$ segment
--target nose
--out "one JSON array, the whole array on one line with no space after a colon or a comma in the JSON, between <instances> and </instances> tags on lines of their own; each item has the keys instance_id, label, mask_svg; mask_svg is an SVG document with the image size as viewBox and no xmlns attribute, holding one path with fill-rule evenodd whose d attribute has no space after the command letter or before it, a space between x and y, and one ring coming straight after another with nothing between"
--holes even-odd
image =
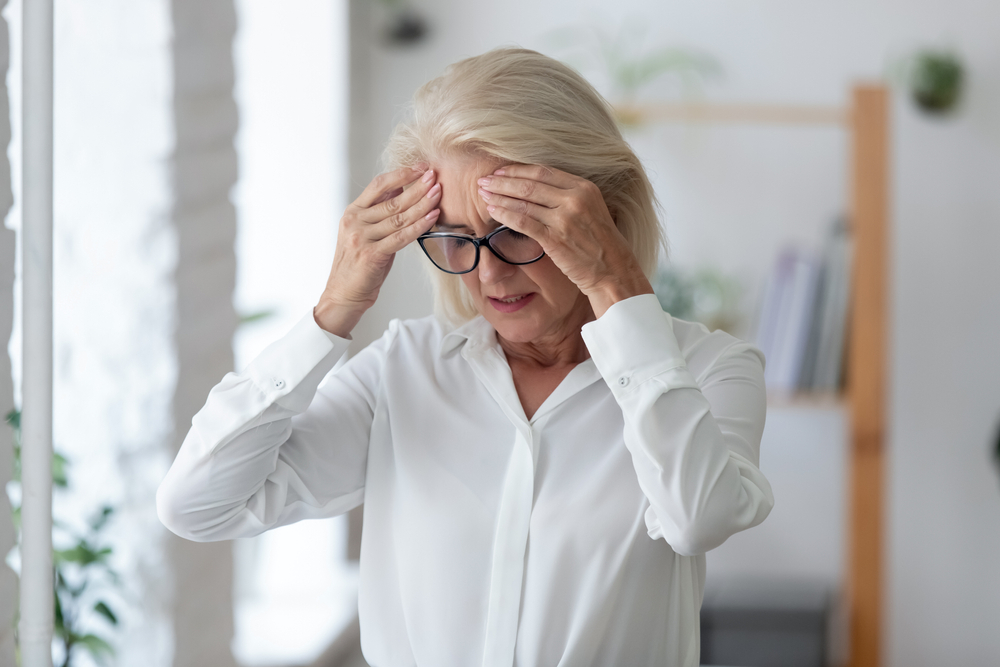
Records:
<instances>
[{"instance_id":1,"label":"nose","mask_svg":"<svg viewBox=\"0 0 1000 667\"><path fill-rule=\"evenodd\" d=\"M511 276L518 268L499 259L486 247L481 247L480 252L479 264L477 268L480 281L485 284L496 284Z\"/></svg>"}]
</instances>

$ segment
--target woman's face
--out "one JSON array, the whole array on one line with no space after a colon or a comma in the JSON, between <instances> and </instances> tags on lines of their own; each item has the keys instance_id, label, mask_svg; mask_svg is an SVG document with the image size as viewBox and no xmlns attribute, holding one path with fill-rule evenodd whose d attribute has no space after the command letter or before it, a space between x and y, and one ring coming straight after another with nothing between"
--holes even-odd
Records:
<instances>
[{"instance_id":1,"label":"woman's face","mask_svg":"<svg viewBox=\"0 0 1000 667\"><path fill-rule=\"evenodd\" d=\"M548 340L554 343L579 333L581 325L594 317L588 298L546 257L531 264L518 266L505 263L486 248L481 248L477 268L461 277L480 313L496 330L500 336L510 342L545 344ZM500 167L499 163L464 156L449 158L434 165L442 191L439 207L442 211L435 230L458 232L482 237L500 225L491 218L478 191L477 180Z\"/></svg>"}]
</instances>

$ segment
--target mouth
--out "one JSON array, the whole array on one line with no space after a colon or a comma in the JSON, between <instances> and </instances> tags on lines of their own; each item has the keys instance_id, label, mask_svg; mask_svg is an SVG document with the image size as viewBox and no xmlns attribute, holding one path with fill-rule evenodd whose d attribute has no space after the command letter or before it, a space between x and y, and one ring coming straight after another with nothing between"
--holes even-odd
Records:
<instances>
[{"instance_id":1,"label":"mouth","mask_svg":"<svg viewBox=\"0 0 1000 667\"><path fill-rule=\"evenodd\" d=\"M528 294L513 295L502 297L487 297L494 308L500 312L507 313L514 312L526 306L534 298L534 293L526 293Z\"/></svg>"}]
</instances>

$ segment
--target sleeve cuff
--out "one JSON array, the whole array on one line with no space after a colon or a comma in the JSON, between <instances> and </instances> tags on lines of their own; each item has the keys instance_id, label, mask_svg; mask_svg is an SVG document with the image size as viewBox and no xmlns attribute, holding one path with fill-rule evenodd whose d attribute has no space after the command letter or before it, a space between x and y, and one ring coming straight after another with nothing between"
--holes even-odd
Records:
<instances>
[{"instance_id":1,"label":"sleeve cuff","mask_svg":"<svg viewBox=\"0 0 1000 667\"><path fill-rule=\"evenodd\" d=\"M245 373L265 396L268 403L279 402L285 407L297 411L303 411L311 401L320 382L346 352L351 341L329 333L318 326L310 310L285 336L268 346L247 368Z\"/></svg>"},{"instance_id":2,"label":"sleeve cuff","mask_svg":"<svg viewBox=\"0 0 1000 667\"><path fill-rule=\"evenodd\" d=\"M663 311L656 296L651 294L644 294L620 301L609 308L600 318L583 326L582 335L597 368L616 396L629 392L652 377L667 374L671 388L698 387L689 371L672 328L672 318Z\"/></svg>"}]
</instances>

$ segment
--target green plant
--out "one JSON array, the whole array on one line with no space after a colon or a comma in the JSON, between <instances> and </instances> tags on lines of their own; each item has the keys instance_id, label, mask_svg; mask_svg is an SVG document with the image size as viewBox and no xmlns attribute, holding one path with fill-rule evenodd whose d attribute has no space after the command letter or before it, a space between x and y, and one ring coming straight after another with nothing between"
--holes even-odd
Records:
<instances>
[{"instance_id":1,"label":"green plant","mask_svg":"<svg viewBox=\"0 0 1000 667\"><path fill-rule=\"evenodd\" d=\"M242 313L238 313L238 320L240 325L252 324L270 319L277 313L277 309L272 308Z\"/></svg>"},{"instance_id":2,"label":"green plant","mask_svg":"<svg viewBox=\"0 0 1000 667\"><path fill-rule=\"evenodd\" d=\"M741 291L739 282L712 269L689 272L672 267L665 267L658 271L653 282L654 291L663 309L675 318L704 323L710 330L721 329L732 333L739 323L738 302Z\"/></svg>"},{"instance_id":3,"label":"green plant","mask_svg":"<svg viewBox=\"0 0 1000 667\"><path fill-rule=\"evenodd\" d=\"M617 101L631 102L648 86L660 78L669 77L679 83L683 91L689 94L698 90L702 83L721 74L721 66L712 56L689 48L673 47L645 48L645 26L623 26L614 36L600 29L571 27L551 33L550 39L557 49L567 51L566 62L582 70L597 67L603 70L613 88L612 95Z\"/></svg>"},{"instance_id":4,"label":"green plant","mask_svg":"<svg viewBox=\"0 0 1000 667\"><path fill-rule=\"evenodd\" d=\"M114 649L107 639L84 629L92 625L91 618L95 615L114 627L119 621L111 606L103 599L94 597L94 590L120 586L120 578L108 563L113 550L104 544L102 534L114 512L112 507L104 506L91 519L84 530L75 529L59 521L53 521L53 542L67 547L53 549L54 581L54 641L61 649L63 660L60 667L71 667L74 655L80 650L88 652L96 660L101 661L114 655ZM5 417L13 432L14 450L14 482L19 485L21 478L21 436L20 411L13 410ZM53 453L53 482L55 489L69 488L69 461L62 455ZM12 503L15 528L20 531L20 502Z\"/></svg>"},{"instance_id":5,"label":"green plant","mask_svg":"<svg viewBox=\"0 0 1000 667\"><path fill-rule=\"evenodd\" d=\"M948 51L927 49L918 52L906 63L906 78L910 94L914 102L924 111L934 114L944 114L954 110L962 94L964 79L964 67L958 55Z\"/></svg>"}]
</instances>

